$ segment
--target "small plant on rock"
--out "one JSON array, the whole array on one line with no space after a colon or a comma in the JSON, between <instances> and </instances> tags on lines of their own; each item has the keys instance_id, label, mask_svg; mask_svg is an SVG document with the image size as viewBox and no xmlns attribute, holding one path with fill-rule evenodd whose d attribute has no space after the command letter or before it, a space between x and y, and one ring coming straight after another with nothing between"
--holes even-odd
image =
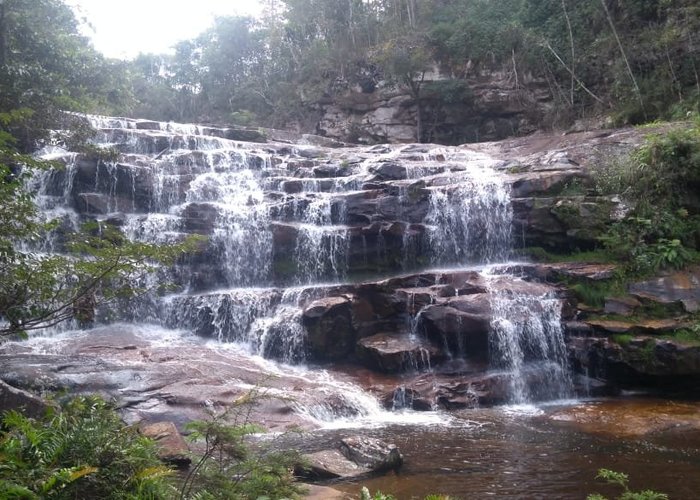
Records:
<instances>
[{"instance_id":1,"label":"small plant on rock","mask_svg":"<svg viewBox=\"0 0 700 500\"><path fill-rule=\"evenodd\" d=\"M619 486L623 490L622 494L615 498L618 500L669 500L666 494L657 492L650 490L645 490L637 492L631 491L628 484L629 478L627 474L602 468L598 470L597 479L601 479L610 484ZM605 496L596 493L588 495L587 500L608 500Z\"/></svg>"},{"instance_id":2,"label":"small plant on rock","mask_svg":"<svg viewBox=\"0 0 700 500\"><path fill-rule=\"evenodd\" d=\"M191 433L189 438L204 445L204 451L194 463L180 488L180 499L212 500L216 499L241 500L252 498L297 498L302 491L300 485L294 481L293 469L303 461L296 450L279 450L269 446L257 446L253 449L248 440L252 435L265 431L261 426L252 423L251 414L254 407L266 395L260 389L254 389L237 400L220 413L211 412L211 419L192 422L186 426Z\"/></svg>"}]
</instances>

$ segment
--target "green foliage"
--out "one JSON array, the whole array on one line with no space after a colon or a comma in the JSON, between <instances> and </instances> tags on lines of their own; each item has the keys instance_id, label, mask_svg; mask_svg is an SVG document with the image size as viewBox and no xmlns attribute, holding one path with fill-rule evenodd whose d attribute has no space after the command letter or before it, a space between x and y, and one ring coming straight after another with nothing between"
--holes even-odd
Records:
<instances>
[{"instance_id":1,"label":"green foliage","mask_svg":"<svg viewBox=\"0 0 700 500\"><path fill-rule=\"evenodd\" d=\"M125 72L120 64L107 61L89 45L86 38L79 34L77 21L71 8L60 0L6 0L0 4L0 111L29 109L33 112L12 124L4 124L3 129L17 137L17 146L20 151L31 151L37 139L46 139L48 128L59 128L65 110L89 110L107 112L127 106L131 99L127 84Z\"/></svg>"},{"instance_id":2,"label":"green foliage","mask_svg":"<svg viewBox=\"0 0 700 500\"><path fill-rule=\"evenodd\" d=\"M266 396L263 390L254 389L228 406L225 411L217 414L213 410L210 420L190 422L187 426L192 440L203 444L204 452L195 462L181 485L180 499L221 499L242 500L250 498L296 498L301 492L300 486L294 482L292 471L299 464L303 462L298 452L294 450L281 450L273 448L271 443L258 446L254 451L246 440L252 435L262 432L262 428L251 421L251 411Z\"/></svg>"},{"instance_id":3,"label":"green foliage","mask_svg":"<svg viewBox=\"0 0 700 500\"><path fill-rule=\"evenodd\" d=\"M385 494L380 491L377 491L372 495L366 486L361 489L360 500L395 500L395 497L391 495Z\"/></svg>"},{"instance_id":4,"label":"green foliage","mask_svg":"<svg viewBox=\"0 0 700 500\"><path fill-rule=\"evenodd\" d=\"M664 336L664 338L685 344L695 346L700 345L700 322L697 317L692 322L691 326L676 331L669 335Z\"/></svg>"},{"instance_id":5,"label":"green foliage","mask_svg":"<svg viewBox=\"0 0 700 500\"><path fill-rule=\"evenodd\" d=\"M700 230L700 199L698 195L700 184L700 130L696 126L684 129L672 130L665 135L653 136L626 161L617 160L606 169L598 169L596 176L598 187L603 193L614 192L621 193L627 203L632 206L632 210L624 219L613 225L601 240L610 253L625 263L629 272L643 275L662 269L679 269L698 259L698 237Z\"/></svg>"},{"instance_id":6,"label":"green foliage","mask_svg":"<svg viewBox=\"0 0 700 500\"><path fill-rule=\"evenodd\" d=\"M577 282L570 286L576 297L580 301L591 307L603 307L605 303L605 299L608 297L622 294L624 290L623 280L618 279L595 281L584 280Z\"/></svg>"},{"instance_id":7,"label":"green foliage","mask_svg":"<svg viewBox=\"0 0 700 500\"><path fill-rule=\"evenodd\" d=\"M621 346L628 346L631 342L634 337L632 335L628 334L614 334L611 338L613 341Z\"/></svg>"},{"instance_id":8,"label":"green foliage","mask_svg":"<svg viewBox=\"0 0 700 500\"><path fill-rule=\"evenodd\" d=\"M60 411L53 411L39 422L15 412L7 412L2 419L0 434L0 495L4 498L31 499L161 499L170 498L175 492L166 480L171 471L160 464L151 441L139 435L135 428L125 426L111 407L98 397L79 397L68 401Z\"/></svg>"},{"instance_id":9,"label":"green foliage","mask_svg":"<svg viewBox=\"0 0 700 500\"><path fill-rule=\"evenodd\" d=\"M596 478L603 480L607 483L618 487L623 490L621 494L615 498L618 500L668 500L668 495L650 490L645 490L637 492L629 490L629 478L627 474L606 469L599 469ZM587 500L607 500L607 498L599 494L595 493L587 496Z\"/></svg>"}]
</instances>

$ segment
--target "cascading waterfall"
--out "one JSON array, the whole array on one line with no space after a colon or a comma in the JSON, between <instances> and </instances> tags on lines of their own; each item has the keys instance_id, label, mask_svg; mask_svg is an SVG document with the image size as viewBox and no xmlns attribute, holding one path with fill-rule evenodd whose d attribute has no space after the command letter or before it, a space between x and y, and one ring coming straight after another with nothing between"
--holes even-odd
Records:
<instances>
[{"instance_id":1,"label":"cascading waterfall","mask_svg":"<svg viewBox=\"0 0 700 500\"><path fill-rule=\"evenodd\" d=\"M432 262L436 264L448 263L453 264L461 264L479 262L489 263L506 261L510 252L511 244L510 240L512 215L509 192L492 170L479 168L471 172L463 181L450 191L433 189L430 194L430 205L426 221L429 226L428 236Z\"/></svg>"},{"instance_id":2,"label":"cascading waterfall","mask_svg":"<svg viewBox=\"0 0 700 500\"><path fill-rule=\"evenodd\" d=\"M209 238L206 251L166 272L181 286L180 292L135 308L129 319L160 322L168 327L185 328L200 335L243 345L253 354L293 364L304 364L308 348L301 307L326 293L318 284L351 280L357 268L360 273L389 264L393 270L506 262L510 253L512 212L509 189L496 170L497 162L479 154L451 148L385 146L365 149L357 159L343 150L330 160L313 151L281 144L256 144L228 140L226 130L191 125L89 116L89 121L98 131L96 145L115 148L122 154L118 162L98 162L93 166L77 165L79 156L59 149L43 151L44 157L58 157L67 165L63 171L38 173L31 182L41 208L53 217L63 214L73 229L86 217L114 221L131 240L169 244L179 241L187 234L204 234ZM490 293L493 312L491 348L493 367L509 374L513 402L566 395L569 387L559 316L560 300L549 296L524 296L495 286ZM413 347L401 365L412 372L432 371L431 350L422 347L427 338L420 330L420 313L409 303L407 344ZM553 376L535 392L527 385L537 365ZM328 420L334 410L325 403L307 411L318 420ZM404 389L393 406L404 407L413 395ZM345 405L356 409L367 402L353 401ZM285 259L293 261L293 269L284 269ZM55 251L58 243L49 244L46 251Z\"/></svg>"},{"instance_id":3,"label":"cascading waterfall","mask_svg":"<svg viewBox=\"0 0 700 500\"><path fill-rule=\"evenodd\" d=\"M496 277L487 275L490 283L491 311L492 315L490 345L492 367L504 371L507 377L510 388L510 402L516 404L539 400L563 399L572 395L572 383L568 367L567 355L561 319L561 300L550 292L540 295L523 294L507 287Z\"/></svg>"}]
</instances>

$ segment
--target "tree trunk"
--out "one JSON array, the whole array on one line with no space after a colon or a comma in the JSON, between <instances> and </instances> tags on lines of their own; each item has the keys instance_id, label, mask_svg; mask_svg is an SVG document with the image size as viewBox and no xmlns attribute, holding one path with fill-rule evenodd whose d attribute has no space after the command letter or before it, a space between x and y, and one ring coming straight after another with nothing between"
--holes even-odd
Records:
<instances>
[{"instance_id":1,"label":"tree trunk","mask_svg":"<svg viewBox=\"0 0 700 500\"><path fill-rule=\"evenodd\" d=\"M5 11L5 7L4 0L0 0L0 68L4 68L6 64L6 32Z\"/></svg>"}]
</instances>

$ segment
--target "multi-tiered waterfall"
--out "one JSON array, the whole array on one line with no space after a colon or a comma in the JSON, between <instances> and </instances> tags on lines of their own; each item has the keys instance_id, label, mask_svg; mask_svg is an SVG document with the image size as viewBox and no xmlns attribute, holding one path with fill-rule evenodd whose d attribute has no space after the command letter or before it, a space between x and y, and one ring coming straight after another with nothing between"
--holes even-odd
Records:
<instances>
[{"instance_id":1,"label":"multi-tiered waterfall","mask_svg":"<svg viewBox=\"0 0 700 500\"><path fill-rule=\"evenodd\" d=\"M504 266L511 251L512 211L503 163L469 149L414 145L348 147L269 141L259 143L239 141L231 129L87 116L98 132L95 145L119 150L119 161L109 162L51 148L38 153L64 162L64 169L39 173L32 181L41 207L49 216L63 218L62 229L75 228L82 219L97 219L113 225L134 240L169 244L189 234L203 234L208 240L200 251L181 261L166 274L178 287L177 291L135 311L129 320L159 324L246 346L250 353L292 364L323 364L348 362L393 375L396 384L385 387L387 407L448 408L566 396L569 386L560 320L561 302L553 288L511 276ZM60 237L45 250L60 251Z\"/></svg>"}]
</instances>

